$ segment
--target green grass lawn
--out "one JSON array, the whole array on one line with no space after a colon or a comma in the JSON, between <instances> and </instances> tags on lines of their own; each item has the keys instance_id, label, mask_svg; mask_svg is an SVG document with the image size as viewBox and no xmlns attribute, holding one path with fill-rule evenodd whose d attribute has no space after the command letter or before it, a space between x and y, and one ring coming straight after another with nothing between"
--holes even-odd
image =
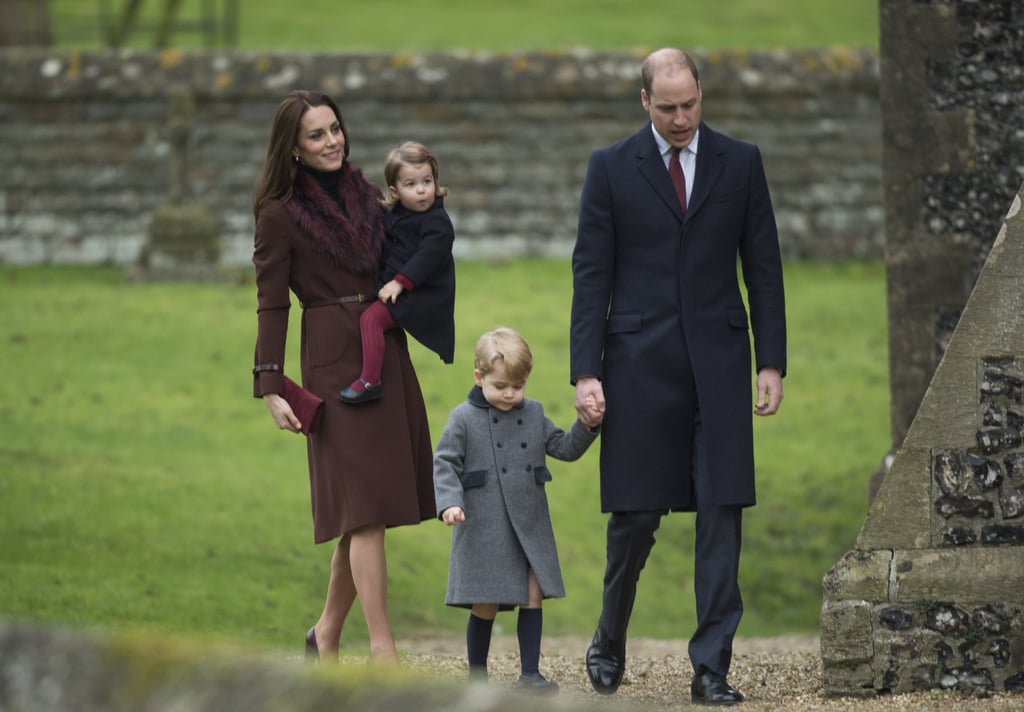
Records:
<instances>
[{"instance_id":1,"label":"green grass lawn","mask_svg":"<svg viewBox=\"0 0 1024 712\"><path fill-rule=\"evenodd\" d=\"M287 49L308 51L483 50L562 50L581 47L597 49L650 48L669 45L696 48L801 48L840 45L876 48L878 41L878 0L688 0L682 3L675 0L519 0L508 4L475 0L380 0L348 3L331 0L305 0L301 3L288 3L277 0L245 0L239 3L238 44L241 49ZM55 35L61 47L99 47L99 10L104 4L110 12L127 4L124 0L50 0ZM131 38L132 46L152 47L154 32L152 26L164 2L146 2L144 20L148 25ZM193 21L201 16L201 0L182 0L179 18ZM202 47L202 38L194 32L179 34L175 47Z\"/></svg>"},{"instance_id":2,"label":"green grass lawn","mask_svg":"<svg viewBox=\"0 0 1024 712\"><path fill-rule=\"evenodd\" d=\"M231 639L262 646L294 648L320 610L331 546L312 545L304 441L275 429L263 404L250 396L256 291L247 271L235 283L214 285L127 283L119 270L106 268L5 268L0 273L0 462L0 616L79 625L159 630ZM820 577L853 544L865 513L867 479L889 445L884 266L879 263L829 264L790 263L786 267L791 353L784 406L778 417L756 420L759 504L747 514L741 577L747 611L739 633L748 636L814 631L820 609ZM563 427L574 417L568 376L569 264L565 259L459 263L456 364L449 366L415 344L414 357L427 400L433 438L471 385L471 351L478 334L501 323L521 330L534 348L536 367L527 389ZM590 634L599 611L606 519L599 513L596 446L579 463L550 462L555 478L548 491L569 597L546 605L545 634ZM427 636L441 631L459 635L466 614L443 606L450 532L438 521L389 534L390 608L398 637ZM641 584L631 635L686 638L693 627L691 515L672 515L665 520ZM366 631L357 610L345 637L360 650ZM289 343L290 363L297 363L297 332Z\"/></svg>"}]
</instances>

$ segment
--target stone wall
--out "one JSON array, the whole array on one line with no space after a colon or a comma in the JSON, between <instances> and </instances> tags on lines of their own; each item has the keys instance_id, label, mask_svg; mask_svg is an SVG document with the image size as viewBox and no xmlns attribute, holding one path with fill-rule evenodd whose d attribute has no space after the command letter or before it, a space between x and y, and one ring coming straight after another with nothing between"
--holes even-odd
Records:
<instances>
[{"instance_id":1,"label":"stone wall","mask_svg":"<svg viewBox=\"0 0 1024 712\"><path fill-rule=\"evenodd\" d=\"M0 263L132 263L138 256L153 211L167 201L173 150L168 124L169 98L178 86L192 92L195 109L187 156L187 199L201 202L221 219L224 264L248 264L252 245L251 195L261 167L275 105L292 88L322 89L339 100L351 135L351 160L380 183L385 152L403 139L421 140L439 156L457 236L458 255L568 254L575 236L578 199L589 152L634 132L647 120L639 101L639 53L597 53L328 55L152 52L62 53L6 50L0 53L0 206ZM707 51L696 53L705 94L705 119L716 128L761 145L786 256L811 258L880 257L883 249L878 59L872 51L836 50L756 53Z\"/></svg>"}]
</instances>

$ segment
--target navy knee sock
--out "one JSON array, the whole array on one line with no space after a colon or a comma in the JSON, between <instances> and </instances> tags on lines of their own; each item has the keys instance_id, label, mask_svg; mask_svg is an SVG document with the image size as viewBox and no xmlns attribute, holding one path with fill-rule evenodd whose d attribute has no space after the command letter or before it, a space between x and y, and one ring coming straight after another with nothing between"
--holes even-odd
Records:
<instances>
[{"instance_id":1,"label":"navy knee sock","mask_svg":"<svg viewBox=\"0 0 1024 712\"><path fill-rule=\"evenodd\" d=\"M517 632L520 650L522 674L531 674L538 673L543 622L542 609L538 608L534 609L520 608L517 625Z\"/></svg>"},{"instance_id":2,"label":"navy knee sock","mask_svg":"<svg viewBox=\"0 0 1024 712\"><path fill-rule=\"evenodd\" d=\"M466 637L469 668L471 674L480 673L486 674L486 670L493 625L494 621L480 618L471 613L468 620Z\"/></svg>"}]
</instances>

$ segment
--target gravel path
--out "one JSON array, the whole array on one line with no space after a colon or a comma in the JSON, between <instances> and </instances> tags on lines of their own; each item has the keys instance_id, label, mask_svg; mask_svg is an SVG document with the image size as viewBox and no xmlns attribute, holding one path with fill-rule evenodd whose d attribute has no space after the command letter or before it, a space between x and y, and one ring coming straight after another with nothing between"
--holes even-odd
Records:
<instances>
[{"instance_id":1,"label":"gravel path","mask_svg":"<svg viewBox=\"0 0 1024 712\"><path fill-rule=\"evenodd\" d=\"M809 710L923 710L944 712L958 710L976 712L1024 710L1024 694L1001 694L986 698L968 697L952 691L938 691L860 699L852 698L826 698L823 693L818 637L782 637L767 639L741 639L736 641L730 681L747 697L738 710ZM623 684L615 696L600 696L592 691L584 669L584 655L589 638L545 638L540 672L560 684L562 699L589 701L595 710L613 710L630 700L645 710L677 710L690 707L689 687L692 671L686 652L686 642L644 639L629 641L627 670ZM464 640L448 640L399 641L399 648L407 665L415 669L460 679L466 676ZM492 685L512 687L519 674L518 650L514 636L495 636L492 644L489 665Z\"/></svg>"}]
</instances>

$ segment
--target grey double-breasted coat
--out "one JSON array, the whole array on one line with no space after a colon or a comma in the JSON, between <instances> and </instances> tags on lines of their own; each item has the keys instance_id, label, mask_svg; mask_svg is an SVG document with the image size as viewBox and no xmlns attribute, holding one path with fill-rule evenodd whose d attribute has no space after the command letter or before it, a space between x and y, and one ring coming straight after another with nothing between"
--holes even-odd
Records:
<instances>
[{"instance_id":1,"label":"grey double-breasted coat","mask_svg":"<svg viewBox=\"0 0 1024 712\"><path fill-rule=\"evenodd\" d=\"M532 568L545 598L561 597L565 594L544 486L553 478L545 463L545 454L564 461L578 460L598 435L577 420L568 432L561 429L545 416L540 402L528 398L507 413L489 406L479 386L472 388L467 401L454 408L434 452L434 485L438 517L448 508L456 505L465 511L465 521L453 526L446 604L467 607L475 603L499 604L505 607L529 603L528 570Z\"/></svg>"}]
</instances>

